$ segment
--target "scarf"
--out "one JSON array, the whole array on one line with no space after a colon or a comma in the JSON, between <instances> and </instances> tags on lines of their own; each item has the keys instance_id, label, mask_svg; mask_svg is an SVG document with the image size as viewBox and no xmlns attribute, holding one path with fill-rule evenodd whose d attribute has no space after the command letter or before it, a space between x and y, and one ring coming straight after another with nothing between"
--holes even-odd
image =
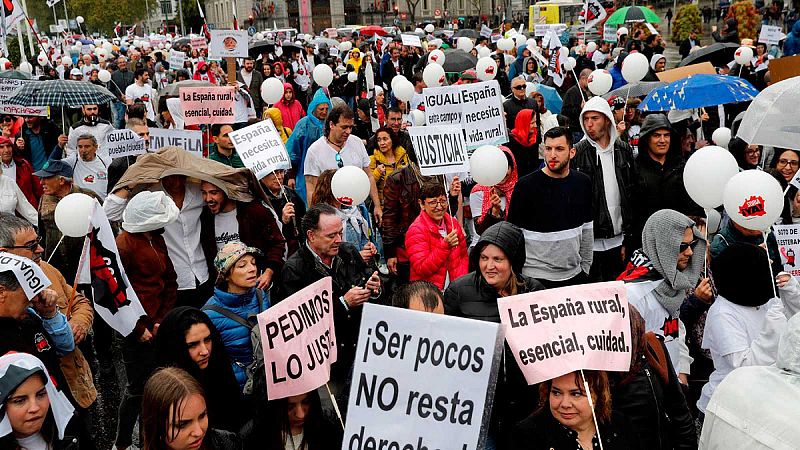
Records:
<instances>
[{"instance_id":1,"label":"scarf","mask_svg":"<svg viewBox=\"0 0 800 450\"><path fill-rule=\"evenodd\" d=\"M509 149L505 146L500 146L500 148L505 154L510 156L512 163L512 169L510 174L495 186L486 186L478 184L473 187L471 193L479 192L483 192L483 201L481 207L481 214L478 220L481 224L491 209L491 194L495 189L499 190L502 195L506 200L506 210L503 218L507 220L511 197L514 188L518 180L518 176L515 158Z\"/></svg>"},{"instance_id":2,"label":"scarf","mask_svg":"<svg viewBox=\"0 0 800 450\"><path fill-rule=\"evenodd\" d=\"M530 123L533 117L534 111L531 109L522 109L515 118L514 127L511 132L512 135L517 142L526 147L531 147L537 143L538 135L538 126L533 133L530 133Z\"/></svg>"}]
</instances>

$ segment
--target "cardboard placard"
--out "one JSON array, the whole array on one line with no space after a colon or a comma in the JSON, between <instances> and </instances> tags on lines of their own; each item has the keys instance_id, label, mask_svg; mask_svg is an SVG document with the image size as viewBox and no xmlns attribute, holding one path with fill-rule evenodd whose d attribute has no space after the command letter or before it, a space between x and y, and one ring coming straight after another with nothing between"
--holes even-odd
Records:
<instances>
[{"instance_id":1,"label":"cardboard placard","mask_svg":"<svg viewBox=\"0 0 800 450\"><path fill-rule=\"evenodd\" d=\"M769 61L769 68L771 76L771 81L773 84L796 76L800 76L800 55L795 55L793 56L785 57L773 59Z\"/></svg>"},{"instance_id":2,"label":"cardboard placard","mask_svg":"<svg viewBox=\"0 0 800 450\"><path fill-rule=\"evenodd\" d=\"M48 116L49 107L45 106L27 107L25 106L9 104L7 100L13 95L14 91L21 87L30 83L36 83L39 81L33 80L24 80L8 78L0 78L0 114L8 114L22 116Z\"/></svg>"},{"instance_id":3,"label":"cardboard placard","mask_svg":"<svg viewBox=\"0 0 800 450\"><path fill-rule=\"evenodd\" d=\"M0 255L0 272L11 271L17 279L27 298L31 300L43 290L52 284L37 263L27 258L3 251Z\"/></svg>"},{"instance_id":4,"label":"cardboard placard","mask_svg":"<svg viewBox=\"0 0 800 450\"><path fill-rule=\"evenodd\" d=\"M421 173L426 176L454 173L461 173L469 171L468 155L463 132L460 127L433 125L435 126L412 127L407 129L413 144L414 152L416 153Z\"/></svg>"},{"instance_id":5,"label":"cardboard placard","mask_svg":"<svg viewBox=\"0 0 800 450\"><path fill-rule=\"evenodd\" d=\"M191 38L190 42L190 46L194 49L198 49L198 50L207 48L208 46L207 42L205 37L197 37L195 38Z\"/></svg>"},{"instance_id":6,"label":"cardboard placard","mask_svg":"<svg viewBox=\"0 0 800 450\"><path fill-rule=\"evenodd\" d=\"M774 230L784 271L788 272L795 277L800 278L800 224L795 224L791 225L774 225Z\"/></svg>"},{"instance_id":7,"label":"cardboard placard","mask_svg":"<svg viewBox=\"0 0 800 450\"><path fill-rule=\"evenodd\" d=\"M716 71L713 65L709 62L702 62L704 63L695 64L668 70L656 74L660 81L670 83L687 77L691 75L702 74L708 74L715 75Z\"/></svg>"},{"instance_id":8,"label":"cardboard placard","mask_svg":"<svg viewBox=\"0 0 800 450\"><path fill-rule=\"evenodd\" d=\"M415 35L407 34L401 34L402 44L405 46L410 46L417 47L421 48L422 46L419 36Z\"/></svg>"},{"instance_id":9,"label":"cardboard placard","mask_svg":"<svg viewBox=\"0 0 800 450\"><path fill-rule=\"evenodd\" d=\"M245 165L260 179L277 170L291 168L291 163L282 140L272 121L269 118L228 134L231 139L237 152Z\"/></svg>"},{"instance_id":10,"label":"cardboard placard","mask_svg":"<svg viewBox=\"0 0 800 450\"><path fill-rule=\"evenodd\" d=\"M618 41L617 31L617 27L610 25L605 24L603 30L603 40L607 42L614 43Z\"/></svg>"},{"instance_id":11,"label":"cardboard placard","mask_svg":"<svg viewBox=\"0 0 800 450\"><path fill-rule=\"evenodd\" d=\"M210 30L211 40L209 44L209 57L214 58L237 57L248 57L248 35L247 30Z\"/></svg>"},{"instance_id":12,"label":"cardboard placard","mask_svg":"<svg viewBox=\"0 0 800 450\"><path fill-rule=\"evenodd\" d=\"M179 70L183 68L186 58L186 53L172 49L170 49L168 62L171 70Z\"/></svg>"},{"instance_id":13,"label":"cardboard placard","mask_svg":"<svg viewBox=\"0 0 800 450\"><path fill-rule=\"evenodd\" d=\"M769 45L778 45L780 40L786 37L782 32L781 26L762 25L760 33L757 42L765 43Z\"/></svg>"},{"instance_id":14,"label":"cardboard placard","mask_svg":"<svg viewBox=\"0 0 800 450\"><path fill-rule=\"evenodd\" d=\"M546 35L548 31L552 29L556 34L560 36L567 27L566 24L560 23L556 24L534 24L534 35L537 37L542 37Z\"/></svg>"}]
</instances>

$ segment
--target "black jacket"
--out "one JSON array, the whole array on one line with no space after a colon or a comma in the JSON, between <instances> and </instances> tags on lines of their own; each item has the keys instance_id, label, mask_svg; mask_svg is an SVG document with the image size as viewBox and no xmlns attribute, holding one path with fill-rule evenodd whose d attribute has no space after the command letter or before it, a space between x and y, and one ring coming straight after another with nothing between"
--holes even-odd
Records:
<instances>
[{"instance_id":1,"label":"black jacket","mask_svg":"<svg viewBox=\"0 0 800 450\"><path fill-rule=\"evenodd\" d=\"M535 413L518 424L511 435L511 449L516 450L574 450L578 445L572 431L565 427L555 420L549 410L550 409ZM629 437L632 432L624 417L613 413L610 424L601 424L599 428L604 450L631 450L641 448Z\"/></svg>"},{"instance_id":2,"label":"black jacket","mask_svg":"<svg viewBox=\"0 0 800 450\"><path fill-rule=\"evenodd\" d=\"M591 178L592 182L594 217L593 222L595 239L605 239L614 237L614 232L605 194L603 173L595 147L589 141L584 139L576 145L576 154L571 163L572 168L585 174ZM630 234L633 229L631 223L633 219L632 200L636 178L636 171L631 147L619 138L614 143L614 156L615 172L620 194L622 211L623 231L626 241L630 238Z\"/></svg>"},{"instance_id":3,"label":"black jacket","mask_svg":"<svg viewBox=\"0 0 800 450\"><path fill-rule=\"evenodd\" d=\"M281 223L281 230L287 246L287 255L290 256L295 253L305 240L305 237L301 230L301 223L306 211L305 202L302 200L294 189L284 186L283 188L285 196L283 195L274 196L268 189L264 189L265 195L276 214L282 220L283 209L288 202L292 202L295 210L295 217L287 224Z\"/></svg>"},{"instance_id":4,"label":"black jacket","mask_svg":"<svg viewBox=\"0 0 800 450\"><path fill-rule=\"evenodd\" d=\"M530 97L526 97L524 100L520 100L513 96L503 102L503 107L506 114L506 124L508 130L512 130L514 127L517 114L524 109L529 109L538 110L538 105L534 99Z\"/></svg>"},{"instance_id":5,"label":"black jacket","mask_svg":"<svg viewBox=\"0 0 800 450\"><path fill-rule=\"evenodd\" d=\"M264 105L261 95L261 86L264 80L262 72L253 69L250 85L246 86L253 101L253 105L256 110L257 114L261 111ZM237 81L244 83L244 80L239 70L236 74Z\"/></svg>"},{"instance_id":6,"label":"black jacket","mask_svg":"<svg viewBox=\"0 0 800 450\"><path fill-rule=\"evenodd\" d=\"M134 72L131 70L117 70L112 73L112 79L113 83L109 87L112 93L114 93L120 101L121 101L124 94L128 86L134 83Z\"/></svg>"},{"instance_id":7,"label":"black jacket","mask_svg":"<svg viewBox=\"0 0 800 450\"><path fill-rule=\"evenodd\" d=\"M582 110L584 99L583 95L580 90L580 86L576 84L576 85L567 90L563 98L563 104L561 114L565 116L569 119L569 127L571 132L581 132L582 130L580 122L580 114Z\"/></svg>"},{"instance_id":8,"label":"black jacket","mask_svg":"<svg viewBox=\"0 0 800 450\"><path fill-rule=\"evenodd\" d=\"M210 450L243 450L243 446L241 438L237 434L227 431L209 428L203 441L203 448Z\"/></svg>"},{"instance_id":9,"label":"black jacket","mask_svg":"<svg viewBox=\"0 0 800 450\"><path fill-rule=\"evenodd\" d=\"M39 135L42 139L44 150L44 159L48 159L49 155L57 148L59 134L63 134L53 120L42 117L41 122ZM21 149L22 157L33 164L30 136L33 133L28 126L27 123L23 123L17 137L22 137L25 141L24 149Z\"/></svg>"},{"instance_id":10,"label":"black jacket","mask_svg":"<svg viewBox=\"0 0 800 450\"><path fill-rule=\"evenodd\" d=\"M697 439L694 422L670 358L666 358L669 383L665 384L643 357L638 373L624 374L629 376L612 387L613 410L625 416L630 425L628 430L632 439L637 439L641 448L655 450L670 450L674 449L689 450L698 448ZM662 349L666 355L668 350L662 344Z\"/></svg>"},{"instance_id":11,"label":"black jacket","mask_svg":"<svg viewBox=\"0 0 800 450\"><path fill-rule=\"evenodd\" d=\"M9 317L0 317L0 355L4 355L9 352L29 353L41 360L47 369L57 388L66 395L68 399L73 400L72 396L60 367L60 358L52 343L52 339L45 329L40 318L30 312L25 319L19 320Z\"/></svg>"}]
</instances>

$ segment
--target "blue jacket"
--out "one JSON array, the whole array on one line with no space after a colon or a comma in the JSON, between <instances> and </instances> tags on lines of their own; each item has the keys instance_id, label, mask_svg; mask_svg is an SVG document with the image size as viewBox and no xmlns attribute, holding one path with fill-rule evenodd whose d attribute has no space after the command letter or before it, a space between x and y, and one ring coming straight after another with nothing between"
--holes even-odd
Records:
<instances>
[{"instance_id":1,"label":"blue jacket","mask_svg":"<svg viewBox=\"0 0 800 450\"><path fill-rule=\"evenodd\" d=\"M788 34L783 47L784 56L792 56L800 53L800 21L795 23L791 32Z\"/></svg>"},{"instance_id":2,"label":"blue jacket","mask_svg":"<svg viewBox=\"0 0 800 450\"><path fill-rule=\"evenodd\" d=\"M250 335L250 329L213 310L203 309L219 332L227 354L230 359L236 379L242 390L246 381L245 367L251 364L254 360ZM223 308L232 312L246 320L269 307L269 300L267 294L263 295L264 307L259 307L257 294L255 288L244 294L234 294L215 288L213 296L207 301L206 306L212 305ZM252 317L253 322L256 317Z\"/></svg>"},{"instance_id":3,"label":"blue jacket","mask_svg":"<svg viewBox=\"0 0 800 450\"><path fill-rule=\"evenodd\" d=\"M615 65L614 67L609 70L609 72L612 77L613 81L611 89L612 90L616 89L623 86L627 84L627 81L623 77L619 65Z\"/></svg>"},{"instance_id":4,"label":"blue jacket","mask_svg":"<svg viewBox=\"0 0 800 450\"><path fill-rule=\"evenodd\" d=\"M513 81L513 78L524 73L524 51L528 45L524 44L517 47L516 59L509 68L508 78Z\"/></svg>"},{"instance_id":5,"label":"blue jacket","mask_svg":"<svg viewBox=\"0 0 800 450\"><path fill-rule=\"evenodd\" d=\"M318 89L308 106L307 115L298 121L290 137L286 143L286 148L289 156L292 162L292 166L296 169L296 183L295 190L303 201L307 199L304 175L304 162L307 151L310 145L323 136L323 122L321 121L312 114L318 105L322 103L327 103L330 109L332 106L330 100L326 95L323 89Z\"/></svg>"}]
</instances>

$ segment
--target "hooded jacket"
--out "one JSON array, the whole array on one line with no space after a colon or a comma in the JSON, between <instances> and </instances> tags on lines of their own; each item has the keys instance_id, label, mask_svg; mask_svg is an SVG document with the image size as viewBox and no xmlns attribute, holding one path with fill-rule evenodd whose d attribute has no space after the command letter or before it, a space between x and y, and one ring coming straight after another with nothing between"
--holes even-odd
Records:
<instances>
[{"instance_id":1,"label":"hooded jacket","mask_svg":"<svg viewBox=\"0 0 800 450\"><path fill-rule=\"evenodd\" d=\"M516 58L514 62L510 65L508 75L509 79L513 79L515 77L524 73L524 64L526 57L524 56L524 52L527 48L527 44L523 44L516 47Z\"/></svg>"},{"instance_id":2,"label":"hooded jacket","mask_svg":"<svg viewBox=\"0 0 800 450\"><path fill-rule=\"evenodd\" d=\"M287 142L292 132L292 129L284 126L281 110L275 107L264 109L264 118L269 117L272 121L276 128L284 144Z\"/></svg>"},{"instance_id":3,"label":"hooded jacket","mask_svg":"<svg viewBox=\"0 0 800 450\"><path fill-rule=\"evenodd\" d=\"M290 129L294 130L298 122L306 115L302 108L302 106L298 100L293 96L292 100L287 103L284 98L272 106L280 110L283 121L283 126ZM294 94L294 89L290 83L284 83L284 90L291 90Z\"/></svg>"},{"instance_id":4,"label":"hooded jacket","mask_svg":"<svg viewBox=\"0 0 800 450\"><path fill-rule=\"evenodd\" d=\"M794 23L794 25L790 33L788 34L784 43L783 52L783 56L790 56L800 54L800 21Z\"/></svg>"},{"instance_id":5,"label":"hooded jacket","mask_svg":"<svg viewBox=\"0 0 800 450\"><path fill-rule=\"evenodd\" d=\"M539 150L539 145L542 140L541 126L539 117L534 110L525 108L519 111L514 120L514 128L509 130L509 138L508 147L517 162L518 173L520 177L528 174L538 169L540 165ZM537 125L534 135L530 135L530 125L533 118L535 113Z\"/></svg>"},{"instance_id":6,"label":"hooded jacket","mask_svg":"<svg viewBox=\"0 0 800 450\"><path fill-rule=\"evenodd\" d=\"M584 173L592 180L594 218L594 233L595 241L609 239L622 235L630 241L633 218L631 200L636 175L631 146L618 137L613 114L607 101L600 97L593 97L587 101L579 117L580 126L585 135L584 139L577 143L575 156L571 162L571 168ZM583 115L590 111L601 113L609 120L608 132L610 145L604 149L587 134L583 122ZM614 181L607 183L605 179L614 176ZM595 250L605 250L608 248L595 248Z\"/></svg>"},{"instance_id":7,"label":"hooded jacket","mask_svg":"<svg viewBox=\"0 0 800 450\"><path fill-rule=\"evenodd\" d=\"M302 199L306 199L306 187L304 173L305 158L309 147L323 135L324 123L313 114L314 110L322 103L327 103L330 110L332 105L330 100L325 93L323 89L318 89L315 94L307 109L307 115L298 121L289 139L286 143L286 148L292 162L292 166L295 170L296 188L298 194ZM286 118L284 115L284 121L287 127Z\"/></svg>"}]
</instances>

